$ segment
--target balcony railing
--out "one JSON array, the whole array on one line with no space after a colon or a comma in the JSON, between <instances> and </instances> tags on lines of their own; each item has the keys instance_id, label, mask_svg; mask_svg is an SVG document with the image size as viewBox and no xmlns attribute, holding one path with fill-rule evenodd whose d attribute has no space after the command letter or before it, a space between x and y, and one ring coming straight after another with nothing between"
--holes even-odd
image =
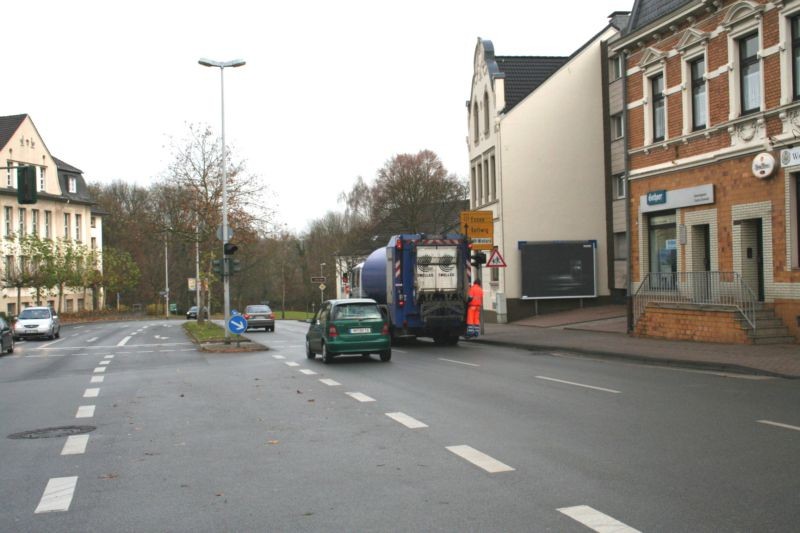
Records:
<instances>
[{"instance_id":1,"label":"balcony railing","mask_svg":"<svg viewBox=\"0 0 800 533\"><path fill-rule=\"evenodd\" d=\"M735 307L755 332L756 326L756 310L759 300L737 272L699 271L701 272L648 273L634 295L633 301L634 327L645 311L646 307L652 303L703 305Z\"/></svg>"}]
</instances>

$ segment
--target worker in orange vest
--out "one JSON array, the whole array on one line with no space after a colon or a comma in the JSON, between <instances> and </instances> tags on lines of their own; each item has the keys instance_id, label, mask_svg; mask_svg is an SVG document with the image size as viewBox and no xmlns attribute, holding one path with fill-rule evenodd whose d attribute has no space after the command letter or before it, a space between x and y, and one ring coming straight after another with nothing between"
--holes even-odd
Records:
<instances>
[{"instance_id":1,"label":"worker in orange vest","mask_svg":"<svg viewBox=\"0 0 800 533\"><path fill-rule=\"evenodd\" d=\"M468 294L467 321L467 338L475 338L479 336L480 332L480 317L483 299L483 292L480 279L476 279L470 288Z\"/></svg>"}]
</instances>

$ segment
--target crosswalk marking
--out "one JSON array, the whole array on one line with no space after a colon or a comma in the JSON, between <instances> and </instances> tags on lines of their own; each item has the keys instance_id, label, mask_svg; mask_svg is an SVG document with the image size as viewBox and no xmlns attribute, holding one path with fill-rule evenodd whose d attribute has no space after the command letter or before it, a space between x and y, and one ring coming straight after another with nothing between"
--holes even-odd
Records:
<instances>
[{"instance_id":1,"label":"crosswalk marking","mask_svg":"<svg viewBox=\"0 0 800 533\"><path fill-rule=\"evenodd\" d=\"M51 478L47 484L40 502L35 511L36 514L49 512L66 511L69 509L77 482L78 476L69 476L71 477Z\"/></svg>"},{"instance_id":2,"label":"crosswalk marking","mask_svg":"<svg viewBox=\"0 0 800 533\"><path fill-rule=\"evenodd\" d=\"M626 525L607 515L596 510L589 506L583 505L564 508L559 508L558 511L575 520L594 531L601 533L639 533L639 531Z\"/></svg>"},{"instance_id":3,"label":"crosswalk marking","mask_svg":"<svg viewBox=\"0 0 800 533\"><path fill-rule=\"evenodd\" d=\"M490 473L497 473L501 472L514 471L515 469L467 445L459 445L455 446L448 446L446 449L477 466Z\"/></svg>"}]
</instances>

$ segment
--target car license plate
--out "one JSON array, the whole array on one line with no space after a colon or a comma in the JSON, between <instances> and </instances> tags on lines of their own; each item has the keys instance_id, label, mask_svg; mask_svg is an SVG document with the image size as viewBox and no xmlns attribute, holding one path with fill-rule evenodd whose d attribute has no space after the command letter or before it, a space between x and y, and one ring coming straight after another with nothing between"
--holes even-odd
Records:
<instances>
[{"instance_id":1,"label":"car license plate","mask_svg":"<svg viewBox=\"0 0 800 533\"><path fill-rule=\"evenodd\" d=\"M261 319L266 318L262 315L255 315L254 314L253 319Z\"/></svg>"},{"instance_id":2,"label":"car license plate","mask_svg":"<svg viewBox=\"0 0 800 533\"><path fill-rule=\"evenodd\" d=\"M359 333L369 333L371 332L371 328L366 327L362 327L360 328L351 328L350 333L356 334Z\"/></svg>"}]
</instances>

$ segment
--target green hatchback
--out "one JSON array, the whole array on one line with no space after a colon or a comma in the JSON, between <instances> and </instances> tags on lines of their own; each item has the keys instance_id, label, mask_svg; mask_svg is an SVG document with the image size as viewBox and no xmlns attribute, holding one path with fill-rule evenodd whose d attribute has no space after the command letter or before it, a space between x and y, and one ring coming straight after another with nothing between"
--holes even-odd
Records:
<instances>
[{"instance_id":1,"label":"green hatchback","mask_svg":"<svg viewBox=\"0 0 800 533\"><path fill-rule=\"evenodd\" d=\"M371 299L342 299L325 301L313 319L309 321L310 326L306 336L306 351L308 359L314 359L317 353L321 354L325 363L330 363L335 356L342 354L361 354L367 356L371 353L379 353L381 361L388 362L391 358L391 337L388 324L381 313L376 302Z\"/></svg>"}]
</instances>

